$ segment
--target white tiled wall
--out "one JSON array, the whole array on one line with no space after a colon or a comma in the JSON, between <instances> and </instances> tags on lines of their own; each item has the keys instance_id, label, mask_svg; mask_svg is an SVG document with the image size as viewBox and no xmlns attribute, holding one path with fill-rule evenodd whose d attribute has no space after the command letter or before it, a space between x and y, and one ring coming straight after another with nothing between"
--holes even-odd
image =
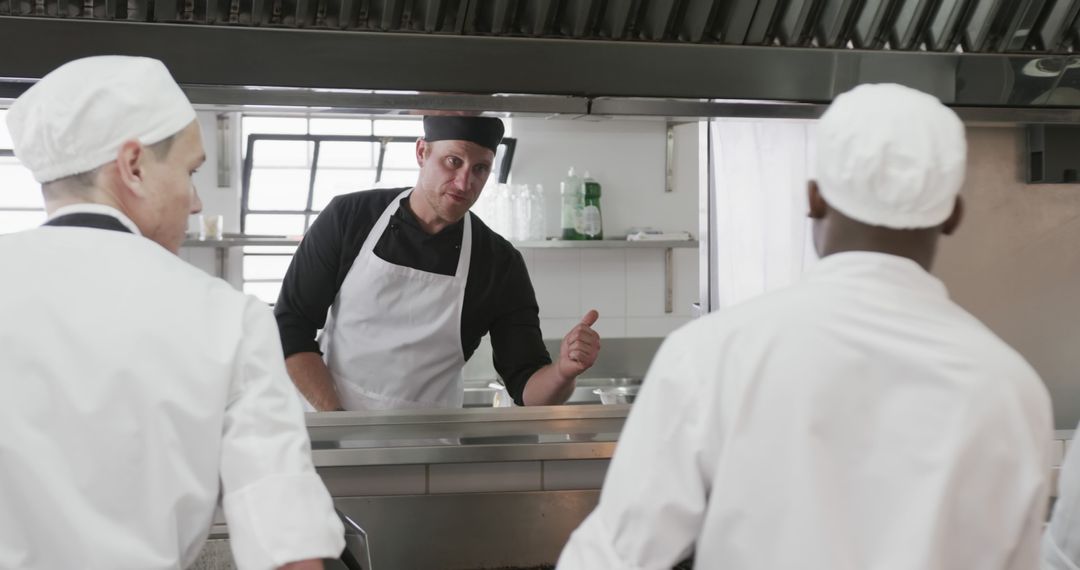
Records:
<instances>
[{"instance_id":1,"label":"white tiled wall","mask_svg":"<svg viewBox=\"0 0 1080 570\"><path fill-rule=\"evenodd\" d=\"M698 181L697 174L698 133L696 124L677 126L675 131L673 192L664 192L664 166L666 126L663 122L620 120L601 121L514 119L513 131L519 142L513 170L514 182L545 185L549 235L558 232L558 185L570 165L581 171L587 170L603 184L602 205L606 238L619 236L632 226L650 226L669 231L688 231L697 236ZM536 291L544 338L559 339L590 309L597 309L602 317L595 327L602 337L662 337L691 319L690 305L698 301L698 255L696 249L675 249L673 257L673 314L664 311L664 251L660 249L583 249L579 250L528 250L523 252Z\"/></svg>"},{"instance_id":2,"label":"white tiled wall","mask_svg":"<svg viewBox=\"0 0 1080 570\"><path fill-rule=\"evenodd\" d=\"M675 127L673 192L665 192L666 123L655 120L584 120L513 118L513 136L518 139L512 170L513 183L542 184L545 191L548 236L559 232L559 184L572 165L580 176L587 171L602 185L601 205L605 237L624 235L629 227L651 226L668 231L680 230L696 232L698 199L697 189L697 124L686 124Z\"/></svg>"},{"instance_id":3,"label":"white tiled wall","mask_svg":"<svg viewBox=\"0 0 1080 570\"><path fill-rule=\"evenodd\" d=\"M602 337L662 337L691 319L691 304L697 301L698 262L696 249L673 249L673 313L665 314L664 249L602 250L524 250L524 257L535 289L540 310L541 326L545 338L560 338L579 321L588 310L595 309L601 314L595 327Z\"/></svg>"}]
</instances>

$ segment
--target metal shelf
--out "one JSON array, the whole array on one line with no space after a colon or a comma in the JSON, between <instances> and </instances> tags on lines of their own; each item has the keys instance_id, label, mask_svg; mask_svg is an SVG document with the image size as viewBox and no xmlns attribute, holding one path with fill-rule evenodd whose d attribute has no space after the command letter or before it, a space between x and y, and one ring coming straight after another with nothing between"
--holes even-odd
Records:
<instances>
[{"instance_id":1,"label":"metal shelf","mask_svg":"<svg viewBox=\"0 0 1080 570\"><path fill-rule=\"evenodd\" d=\"M621 240L554 240L510 242L519 249L664 249L664 298L665 314L673 313L673 249L698 248L699 241L693 240L635 241ZM256 236L237 234L226 234L225 238L201 240L193 237L185 240L182 247L199 248L214 248L218 277L225 278L228 265L229 252L232 248L247 246L297 246L302 239L298 237L274 236Z\"/></svg>"},{"instance_id":2,"label":"metal shelf","mask_svg":"<svg viewBox=\"0 0 1080 570\"><path fill-rule=\"evenodd\" d=\"M699 242L695 240L663 241L639 241L613 240L554 240L511 242L517 249L613 249L628 248L632 249L643 248L661 249L682 248L697 248ZM300 242L300 238L280 236L244 236L242 237L226 237L222 239L210 239L206 240L192 239L185 240L183 247L197 247L226 248L248 246L297 246Z\"/></svg>"},{"instance_id":3,"label":"metal shelf","mask_svg":"<svg viewBox=\"0 0 1080 570\"><path fill-rule=\"evenodd\" d=\"M648 248L661 249L684 248L697 248L699 243L695 240L663 241L633 241L612 239L610 240L583 240L579 241L561 240L528 241L520 242L510 242L518 249L596 249Z\"/></svg>"},{"instance_id":4,"label":"metal shelf","mask_svg":"<svg viewBox=\"0 0 1080 570\"><path fill-rule=\"evenodd\" d=\"M242 237L226 237L222 239L212 239L202 240L195 238L186 239L183 244L183 247L199 247L222 248L249 246L296 246L302 240L298 237L274 236L244 236Z\"/></svg>"}]
</instances>

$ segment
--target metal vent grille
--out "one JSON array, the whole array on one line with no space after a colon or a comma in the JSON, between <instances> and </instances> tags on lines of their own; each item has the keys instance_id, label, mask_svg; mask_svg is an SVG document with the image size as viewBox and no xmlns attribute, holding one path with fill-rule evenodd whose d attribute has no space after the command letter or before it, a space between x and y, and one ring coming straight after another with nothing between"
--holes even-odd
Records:
<instances>
[{"instance_id":1,"label":"metal vent grille","mask_svg":"<svg viewBox=\"0 0 1080 570\"><path fill-rule=\"evenodd\" d=\"M201 24L219 26L300 28L381 32L652 42L946 52L1069 53L1080 46L1080 0L0 0L0 16L20 16Z\"/></svg>"}]
</instances>

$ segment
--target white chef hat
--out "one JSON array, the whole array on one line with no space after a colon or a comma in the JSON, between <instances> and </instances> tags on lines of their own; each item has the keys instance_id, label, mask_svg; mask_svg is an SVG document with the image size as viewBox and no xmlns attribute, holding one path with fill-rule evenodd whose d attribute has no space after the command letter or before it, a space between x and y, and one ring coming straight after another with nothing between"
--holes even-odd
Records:
<instances>
[{"instance_id":1,"label":"white chef hat","mask_svg":"<svg viewBox=\"0 0 1080 570\"><path fill-rule=\"evenodd\" d=\"M950 215L964 178L966 159L966 143L964 126L955 113L933 96L897 84L866 84L838 96L820 120L817 130L817 180L822 195L830 205L848 217L867 224L897 229L929 228L943 223Z\"/></svg>"},{"instance_id":2,"label":"white chef hat","mask_svg":"<svg viewBox=\"0 0 1080 570\"><path fill-rule=\"evenodd\" d=\"M72 61L47 74L14 102L6 117L16 157L31 170L39 184L92 170L115 159L122 144L132 139L147 145L157 143L179 132L195 119L195 111L162 62L151 58L116 56L97 56Z\"/></svg>"}]
</instances>

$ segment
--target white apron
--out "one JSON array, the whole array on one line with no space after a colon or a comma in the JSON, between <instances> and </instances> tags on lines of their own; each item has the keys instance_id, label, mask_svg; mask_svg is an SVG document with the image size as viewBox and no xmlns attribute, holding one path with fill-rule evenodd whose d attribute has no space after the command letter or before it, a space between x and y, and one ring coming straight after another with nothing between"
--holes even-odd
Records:
<instances>
[{"instance_id":1,"label":"white apron","mask_svg":"<svg viewBox=\"0 0 1080 570\"><path fill-rule=\"evenodd\" d=\"M407 408L462 408L464 391L462 369L465 364L461 336L461 318L464 293L470 264L472 240L471 214L465 216L458 266L453 276L432 273L388 263L374 254L374 248L400 203L412 190L407 190L395 198L383 212L367 237L340 289L319 342L343 407L348 410L365 410Z\"/></svg>"}]
</instances>

